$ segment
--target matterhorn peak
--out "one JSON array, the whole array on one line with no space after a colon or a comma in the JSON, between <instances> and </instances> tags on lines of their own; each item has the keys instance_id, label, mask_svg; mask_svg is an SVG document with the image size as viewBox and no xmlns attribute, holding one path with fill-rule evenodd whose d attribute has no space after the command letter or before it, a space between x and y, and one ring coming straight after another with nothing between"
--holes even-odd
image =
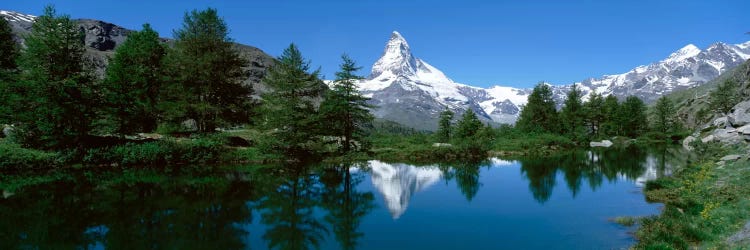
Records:
<instances>
[{"instance_id":1,"label":"matterhorn peak","mask_svg":"<svg viewBox=\"0 0 750 250\"><path fill-rule=\"evenodd\" d=\"M370 79L381 77L389 78L392 76L407 76L414 75L417 70L417 59L412 54L409 45L402 35L398 31L393 31L389 40L380 59L376 61L372 68Z\"/></svg>"}]
</instances>

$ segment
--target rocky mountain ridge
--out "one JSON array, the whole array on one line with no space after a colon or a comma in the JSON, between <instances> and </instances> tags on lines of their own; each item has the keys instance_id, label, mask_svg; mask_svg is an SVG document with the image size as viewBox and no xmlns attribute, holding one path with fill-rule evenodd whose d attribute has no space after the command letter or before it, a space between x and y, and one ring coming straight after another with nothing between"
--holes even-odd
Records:
<instances>
[{"instance_id":1,"label":"rocky mountain ridge","mask_svg":"<svg viewBox=\"0 0 750 250\"><path fill-rule=\"evenodd\" d=\"M359 82L359 89L379 107L373 111L376 117L394 121L413 127L430 130L436 129L438 114L447 108L460 115L470 109L487 123L514 123L527 99L531 89L496 86L489 88L481 88L454 82L438 69L412 54L411 48L404 37L398 32L394 31L387 42L382 56L374 63L369 78ZM691 44L678 50L665 59L648 65L640 66L626 73L593 78L567 85L551 85L557 104L561 105L567 93L575 83L586 96L594 91L605 95L612 95L622 98L632 95L637 96L649 103L668 93L701 85L717 77L722 73L739 65L750 58L750 42L734 45L718 42L702 50Z\"/></svg>"},{"instance_id":2,"label":"rocky mountain ridge","mask_svg":"<svg viewBox=\"0 0 750 250\"><path fill-rule=\"evenodd\" d=\"M127 39L127 36L133 31L117 25L103 21L90 19L73 19L85 36L84 41L87 50L86 54L92 61L95 67L96 72L102 75L107 65L109 60L114 54L115 49ZM245 84L253 86L255 91L261 93L268 90L262 83L261 85L261 80L265 75L266 70L275 63L275 59L271 56L256 47L240 44L234 44L240 54L244 56L249 62L247 69L248 73ZM18 42L23 44L23 37L30 32L36 16L16 12L12 11L0 10L0 16L8 20ZM172 39L162 38L164 42L170 43Z\"/></svg>"}]
</instances>

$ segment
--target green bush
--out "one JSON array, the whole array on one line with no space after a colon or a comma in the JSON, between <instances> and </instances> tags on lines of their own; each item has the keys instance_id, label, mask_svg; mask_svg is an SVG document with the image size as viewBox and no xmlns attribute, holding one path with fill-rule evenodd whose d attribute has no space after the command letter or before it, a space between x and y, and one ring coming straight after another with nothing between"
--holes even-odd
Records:
<instances>
[{"instance_id":1,"label":"green bush","mask_svg":"<svg viewBox=\"0 0 750 250\"><path fill-rule=\"evenodd\" d=\"M2 142L0 145L0 169L18 169L41 168L45 168L56 167L62 165L59 154L37 150L21 148L19 145Z\"/></svg>"},{"instance_id":2,"label":"green bush","mask_svg":"<svg viewBox=\"0 0 750 250\"><path fill-rule=\"evenodd\" d=\"M171 164L194 163L205 163L218 162L222 153L223 143L215 138L198 138L179 141L168 139L154 142L136 143L129 143L117 146L105 148L98 148L89 150L84 157L83 162L87 164L115 164L123 166L162 166Z\"/></svg>"}]
</instances>

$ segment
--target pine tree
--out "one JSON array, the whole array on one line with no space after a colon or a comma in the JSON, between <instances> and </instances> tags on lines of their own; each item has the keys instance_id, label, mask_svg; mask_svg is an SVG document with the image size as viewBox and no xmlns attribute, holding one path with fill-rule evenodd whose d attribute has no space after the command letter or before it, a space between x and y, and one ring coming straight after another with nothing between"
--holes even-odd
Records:
<instances>
[{"instance_id":1,"label":"pine tree","mask_svg":"<svg viewBox=\"0 0 750 250\"><path fill-rule=\"evenodd\" d=\"M541 132L554 133L558 132L558 115L551 88L546 83L537 84L528 98L528 102L521 111L516 125L521 131L528 132Z\"/></svg>"},{"instance_id":2,"label":"pine tree","mask_svg":"<svg viewBox=\"0 0 750 250\"><path fill-rule=\"evenodd\" d=\"M231 125L248 121L252 102L250 98L252 91L251 86L245 86L241 83L246 79L246 72L244 68L248 63L239 53L228 36L228 28L223 19L219 17L216 9L209 8L202 11L194 10L185 14L182 28L174 32L175 42L173 53L169 53L168 62L171 68L172 83L165 88L164 102L161 106L167 112L166 116L174 122L179 122L189 119L195 119L199 132L214 132L216 127Z\"/></svg>"},{"instance_id":3,"label":"pine tree","mask_svg":"<svg viewBox=\"0 0 750 250\"><path fill-rule=\"evenodd\" d=\"M451 140L452 132L452 122L454 113L447 108L440 114L439 127L436 133L437 135L437 141L442 143L446 143Z\"/></svg>"},{"instance_id":4,"label":"pine tree","mask_svg":"<svg viewBox=\"0 0 750 250\"><path fill-rule=\"evenodd\" d=\"M665 96L660 97L656 103L653 107L651 111L652 123L652 129L657 132L665 134L675 132L675 129L679 128L678 121L676 115L676 111L673 103L670 99Z\"/></svg>"},{"instance_id":5,"label":"pine tree","mask_svg":"<svg viewBox=\"0 0 750 250\"><path fill-rule=\"evenodd\" d=\"M618 113L618 119L622 126L622 135L629 136L627 137L635 138L639 136L648 129L648 123L646 115L646 107L644 103L640 98L633 96L629 96L622 104Z\"/></svg>"},{"instance_id":6,"label":"pine tree","mask_svg":"<svg viewBox=\"0 0 750 250\"><path fill-rule=\"evenodd\" d=\"M19 47L14 38L10 24L5 18L0 18L0 70L3 70L0 73L5 74L9 71L15 70L17 67L16 61L18 57L19 53Z\"/></svg>"},{"instance_id":7,"label":"pine tree","mask_svg":"<svg viewBox=\"0 0 750 250\"><path fill-rule=\"evenodd\" d=\"M573 138L580 139L585 132L584 129L584 121L585 117L581 98L582 94L575 83L572 88L568 93L560 114L561 123L563 126L562 132Z\"/></svg>"},{"instance_id":8,"label":"pine tree","mask_svg":"<svg viewBox=\"0 0 750 250\"><path fill-rule=\"evenodd\" d=\"M620 104L617 98L613 95L609 95L604 99L603 110L602 133L608 136L621 135L621 125L623 125L619 123L619 116Z\"/></svg>"},{"instance_id":9,"label":"pine tree","mask_svg":"<svg viewBox=\"0 0 750 250\"><path fill-rule=\"evenodd\" d=\"M311 153L316 144L320 143L320 124L318 112L313 102L324 90L322 83L319 78L320 70L310 72L309 62L305 60L296 46L292 43L277 59L277 63L271 68L262 82L272 90L262 95L263 100L262 111L264 115L263 122L263 127L270 131L273 139L268 146L271 150L293 156L298 156Z\"/></svg>"},{"instance_id":10,"label":"pine tree","mask_svg":"<svg viewBox=\"0 0 750 250\"><path fill-rule=\"evenodd\" d=\"M458 122L456 126L455 133L455 138L463 140L468 139L475 135L483 126L482 122L478 118L474 112L469 108L462 116Z\"/></svg>"},{"instance_id":11,"label":"pine tree","mask_svg":"<svg viewBox=\"0 0 750 250\"><path fill-rule=\"evenodd\" d=\"M592 134L596 137L600 135L602 126L605 121L606 114L604 108L605 101L601 94L594 91L589 95L589 101L584 104L584 110L586 121Z\"/></svg>"},{"instance_id":12,"label":"pine tree","mask_svg":"<svg viewBox=\"0 0 750 250\"><path fill-rule=\"evenodd\" d=\"M368 145L363 141L366 139L365 128L371 124L374 118L368 110L373 107L366 102L370 99L361 95L357 89L354 81L364 78L354 73L362 68L346 55L342 55L343 62L340 66L340 71L336 73L336 79L334 80L333 87L326 99L322 102L320 110L321 115L326 123L328 134L336 137L343 138L341 151L345 154L358 145Z\"/></svg>"},{"instance_id":13,"label":"pine tree","mask_svg":"<svg viewBox=\"0 0 750 250\"><path fill-rule=\"evenodd\" d=\"M728 114L739 101L740 97L738 89L739 87L737 81L731 79L725 81L718 85L716 89L710 92L709 96L710 102L709 107L714 110L723 114Z\"/></svg>"},{"instance_id":14,"label":"pine tree","mask_svg":"<svg viewBox=\"0 0 750 250\"><path fill-rule=\"evenodd\" d=\"M151 28L149 24L144 24L142 31L132 32L124 43L116 49L115 54L107 68L102 88L106 106L104 113L104 123L109 125L108 132L124 135L140 132L149 132L155 129L158 114L156 104L162 85L164 71L162 65L162 60L166 53L166 46L160 42L158 33Z\"/></svg>"},{"instance_id":15,"label":"pine tree","mask_svg":"<svg viewBox=\"0 0 750 250\"><path fill-rule=\"evenodd\" d=\"M15 41L9 22L4 18L0 17L0 124L4 124L13 123L13 105L19 104L17 96L14 92L17 73L17 66L16 61L19 55L19 47Z\"/></svg>"},{"instance_id":16,"label":"pine tree","mask_svg":"<svg viewBox=\"0 0 750 250\"><path fill-rule=\"evenodd\" d=\"M57 16L53 7L47 6L42 15L37 18L32 27L31 33L25 37L25 48L21 55L19 67L22 72L22 83L18 90L24 100L28 100L27 105L15 111L23 132L22 139L27 146L60 148L73 145L82 146L81 140L90 132L99 102L95 89L93 72L85 67L88 61L84 56L83 34L67 15Z\"/></svg>"}]
</instances>

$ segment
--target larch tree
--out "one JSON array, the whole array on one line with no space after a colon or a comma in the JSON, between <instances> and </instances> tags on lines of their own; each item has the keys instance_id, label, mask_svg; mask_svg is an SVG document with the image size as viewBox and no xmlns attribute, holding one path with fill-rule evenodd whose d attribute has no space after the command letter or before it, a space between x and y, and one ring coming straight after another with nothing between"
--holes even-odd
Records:
<instances>
[{"instance_id":1,"label":"larch tree","mask_svg":"<svg viewBox=\"0 0 750 250\"><path fill-rule=\"evenodd\" d=\"M671 133L680 127L679 122L676 116L676 110L673 103L670 99L665 96L658 99L655 105L653 106L651 111L652 123L651 123L653 131L659 132L665 134Z\"/></svg>"},{"instance_id":2,"label":"larch tree","mask_svg":"<svg viewBox=\"0 0 750 250\"><path fill-rule=\"evenodd\" d=\"M531 94L528 98L528 102L522 109L517 122L516 127L525 132L538 132L555 133L559 131L559 119L551 88L546 83L539 83L534 88Z\"/></svg>"},{"instance_id":3,"label":"larch tree","mask_svg":"<svg viewBox=\"0 0 750 250\"><path fill-rule=\"evenodd\" d=\"M454 116L454 112L453 112L447 108L442 112L440 113L440 117L438 127L438 129L436 133L437 137L437 141L442 143L446 143L450 141L453 134L453 130L452 121Z\"/></svg>"},{"instance_id":4,"label":"larch tree","mask_svg":"<svg viewBox=\"0 0 750 250\"><path fill-rule=\"evenodd\" d=\"M604 99L602 95L595 91L590 94L589 99L584 105L583 110L584 108L585 119L593 136L598 136L600 135L605 118L606 114L604 112Z\"/></svg>"},{"instance_id":5,"label":"larch tree","mask_svg":"<svg viewBox=\"0 0 750 250\"><path fill-rule=\"evenodd\" d=\"M289 155L305 155L313 152L315 147L322 142L320 116L314 102L325 90L323 83L319 78L320 70L310 71L309 61L305 60L296 45L292 44L277 58L277 63L271 67L263 81L272 91L262 94L263 102L261 109L263 116L262 127L269 131L273 139L269 141L267 147L273 151Z\"/></svg>"},{"instance_id":6,"label":"larch tree","mask_svg":"<svg viewBox=\"0 0 750 250\"><path fill-rule=\"evenodd\" d=\"M709 107L719 113L724 114L728 114L739 101L740 99L739 91L738 90L739 86L736 80L731 79L723 82L717 86L717 88L710 92L709 97L710 102Z\"/></svg>"},{"instance_id":7,"label":"larch tree","mask_svg":"<svg viewBox=\"0 0 750 250\"><path fill-rule=\"evenodd\" d=\"M582 100L582 93L575 83L568 93L560 114L560 118L562 125L562 132L573 138L580 139L585 132L584 127L585 115Z\"/></svg>"},{"instance_id":8,"label":"larch tree","mask_svg":"<svg viewBox=\"0 0 750 250\"><path fill-rule=\"evenodd\" d=\"M327 127L326 134L341 138L341 151L345 154L349 152L353 149L357 150L364 149L366 134L366 128L370 126L374 118L368 110L373 107L366 102L370 99L365 97L357 90L356 81L363 78L355 73L361 69L353 60L346 55L343 55L340 67L340 71L336 72L336 78L333 83L333 87L321 104L320 113Z\"/></svg>"},{"instance_id":9,"label":"larch tree","mask_svg":"<svg viewBox=\"0 0 750 250\"><path fill-rule=\"evenodd\" d=\"M57 15L53 7L48 6L33 24L31 32L25 38L25 45L18 65L23 75L18 90L23 99L28 101L26 105L14 111L22 132L22 141L27 146L47 148L60 148L74 145L83 146L83 140L91 131L99 103L93 72L88 66L90 62L84 55L83 33L67 15Z\"/></svg>"},{"instance_id":10,"label":"larch tree","mask_svg":"<svg viewBox=\"0 0 750 250\"><path fill-rule=\"evenodd\" d=\"M175 122L180 122L190 119L196 120L197 130L201 132L213 132L218 127L241 123L249 121L249 112L252 106L251 98L252 90L250 86L243 85L243 81L247 79L247 73L244 67L248 65L248 61L242 57L229 37L229 30L224 20L218 14L216 9L209 8L201 11L195 10L185 14L182 27L174 32L175 41L174 48L169 55L167 61L170 66L170 75L172 79L165 89L162 108L166 112L165 117Z\"/></svg>"},{"instance_id":11,"label":"larch tree","mask_svg":"<svg viewBox=\"0 0 750 250\"><path fill-rule=\"evenodd\" d=\"M16 62L19 55L19 47L14 38L10 24L5 18L0 17L0 124L4 124L13 123L13 110L12 106L18 104L17 95L14 90L16 87L17 66Z\"/></svg>"},{"instance_id":12,"label":"larch tree","mask_svg":"<svg viewBox=\"0 0 750 250\"><path fill-rule=\"evenodd\" d=\"M157 103L164 78L163 59L166 54L167 48L159 39L159 34L148 25L144 23L142 31L132 32L124 43L116 49L115 54L107 68L101 90L105 100L105 105L102 122L108 132L124 135L132 134L138 132L149 132L156 129L158 114Z\"/></svg>"}]
</instances>

